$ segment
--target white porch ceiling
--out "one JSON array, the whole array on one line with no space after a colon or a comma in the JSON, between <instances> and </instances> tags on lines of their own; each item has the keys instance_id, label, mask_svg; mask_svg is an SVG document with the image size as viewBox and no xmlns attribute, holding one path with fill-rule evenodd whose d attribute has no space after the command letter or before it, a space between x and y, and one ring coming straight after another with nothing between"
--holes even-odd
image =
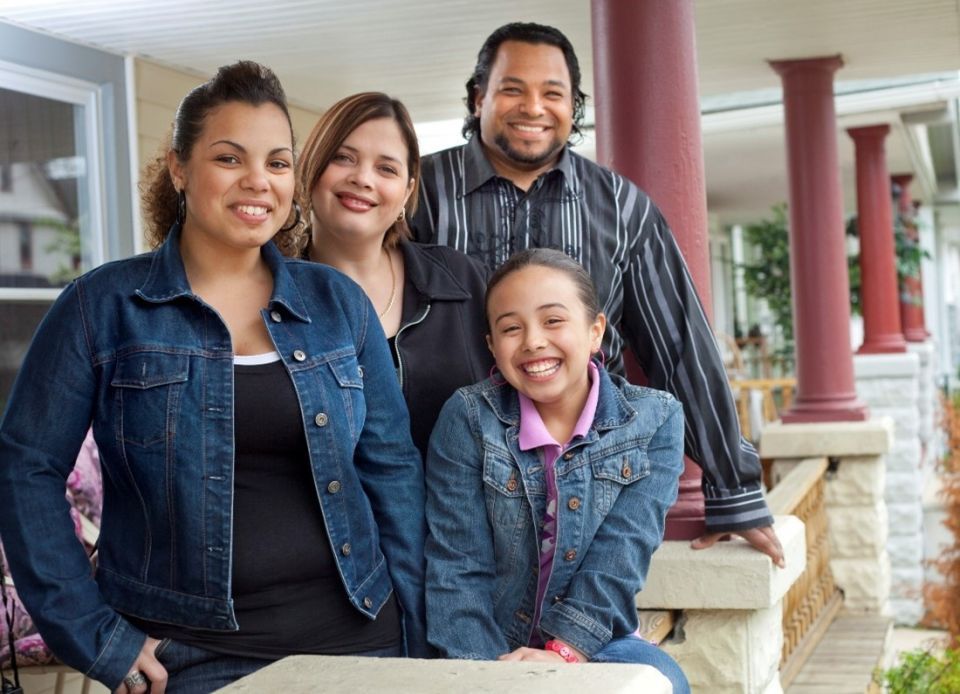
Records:
<instances>
[{"instance_id":1,"label":"white porch ceiling","mask_svg":"<svg viewBox=\"0 0 960 694\"><path fill-rule=\"evenodd\" d=\"M570 37L580 57L586 92L593 92L589 1L579 0L293 0L0 0L0 19L119 53L136 55L205 75L241 57L268 63L278 73L292 102L321 110L348 93L369 89L384 90L405 101L416 121L459 119L463 114L463 87L482 41L495 27L512 20L537 21L556 25ZM918 74L960 70L960 0L696 0L700 93L706 97L779 87L779 82L765 60L843 54L846 66L836 75L839 81L885 79ZM711 210L727 221L751 218L786 197L785 160L782 129L777 122L740 130L704 131L708 194ZM918 157L900 119L901 108L843 116L849 123L890 122L895 128L887 146L891 171L914 171ZM840 156L849 209L853 210L852 142L841 133Z\"/></svg>"}]
</instances>

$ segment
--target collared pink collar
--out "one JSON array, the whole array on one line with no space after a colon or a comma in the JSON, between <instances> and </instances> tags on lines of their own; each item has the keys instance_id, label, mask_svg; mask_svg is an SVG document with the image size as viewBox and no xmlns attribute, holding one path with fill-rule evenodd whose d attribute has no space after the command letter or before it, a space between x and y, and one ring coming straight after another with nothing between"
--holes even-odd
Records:
<instances>
[{"instance_id":1,"label":"collared pink collar","mask_svg":"<svg viewBox=\"0 0 960 694\"><path fill-rule=\"evenodd\" d=\"M598 402L599 392L599 378L596 364L590 360L588 367L588 373L591 384L587 399L570 439L561 446L549 433L533 401L523 394L518 392L520 407L520 418L519 445L520 449L525 451L549 445L560 447L565 447L578 436L586 436L594 419Z\"/></svg>"}]
</instances>

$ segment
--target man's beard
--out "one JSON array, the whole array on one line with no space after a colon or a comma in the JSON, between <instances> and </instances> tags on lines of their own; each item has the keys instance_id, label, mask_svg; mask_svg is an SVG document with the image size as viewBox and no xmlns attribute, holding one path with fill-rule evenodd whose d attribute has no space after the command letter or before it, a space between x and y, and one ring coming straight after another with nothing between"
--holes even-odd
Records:
<instances>
[{"instance_id":1,"label":"man's beard","mask_svg":"<svg viewBox=\"0 0 960 694\"><path fill-rule=\"evenodd\" d=\"M550 163L556 158L558 153L563 147L564 143L556 139L549 143L546 149L539 153L528 153L512 147L506 135L502 133L498 133L495 137L494 142L501 152L514 162L535 168L543 166Z\"/></svg>"}]
</instances>

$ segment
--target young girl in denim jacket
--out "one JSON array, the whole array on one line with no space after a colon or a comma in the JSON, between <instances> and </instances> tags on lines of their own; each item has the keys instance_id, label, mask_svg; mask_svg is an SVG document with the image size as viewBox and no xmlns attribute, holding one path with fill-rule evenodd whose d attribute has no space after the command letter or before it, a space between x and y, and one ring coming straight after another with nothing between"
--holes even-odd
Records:
<instances>
[{"instance_id":1,"label":"young girl in denim jacket","mask_svg":"<svg viewBox=\"0 0 960 694\"><path fill-rule=\"evenodd\" d=\"M682 671L668 655L635 635L638 623L634 599L643 584L651 556L662 540L666 513L675 499L682 465L683 425L681 405L666 392L635 386L607 373L598 357L606 322L590 278L578 263L559 251L535 248L514 255L490 279L486 296L489 342L499 373L478 384L459 389L444 407L430 441L427 463L427 590L428 640L448 658L640 663L654 666L670 679L676 692L690 691Z\"/></svg>"}]
</instances>

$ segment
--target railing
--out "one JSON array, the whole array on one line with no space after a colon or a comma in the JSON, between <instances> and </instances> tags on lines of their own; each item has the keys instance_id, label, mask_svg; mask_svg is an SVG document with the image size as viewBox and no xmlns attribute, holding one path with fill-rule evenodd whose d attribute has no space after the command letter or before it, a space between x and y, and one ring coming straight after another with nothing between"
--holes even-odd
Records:
<instances>
[{"instance_id":1,"label":"railing","mask_svg":"<svg viewBox=\"0 0 960 694\"><path fill-rule=\"evenodd\" d=\"M735 344L740 355L744 375L767 379L793 372L794 368L792 355L776 349L771 351L766 337L743 337L735 339Z\"/></svg>"},{"instance_id":2,"label":"railing","mask_svg":"<svg viewBox=\"0 0 960 694\"><path fill-rule=\"evenodd\" d=\"M825 477L827 462L822 457L802 461L781 479L767 496L768 505L774 515L795 515L805 523L807 554L806 568L784 597L783 632L783 647L780 666L781 685L786 688L797 674L842 605L842 595L835 585L830 566L828 527L825 500Z\"/></svg>"},{"instance_id":3,"label":"railing","mask_svg":"<svg viewBox=\"0 0 960 694\"><path fill-rule=\"evenodd\" d=\"M757 440L763 424L778 419L780 413L788 409L792 404L797 379L790 377L784 378L748 379L731 378L729 383L735 399L742 432L747 439L753 441Z\"/></svg>"}]
</instances>

